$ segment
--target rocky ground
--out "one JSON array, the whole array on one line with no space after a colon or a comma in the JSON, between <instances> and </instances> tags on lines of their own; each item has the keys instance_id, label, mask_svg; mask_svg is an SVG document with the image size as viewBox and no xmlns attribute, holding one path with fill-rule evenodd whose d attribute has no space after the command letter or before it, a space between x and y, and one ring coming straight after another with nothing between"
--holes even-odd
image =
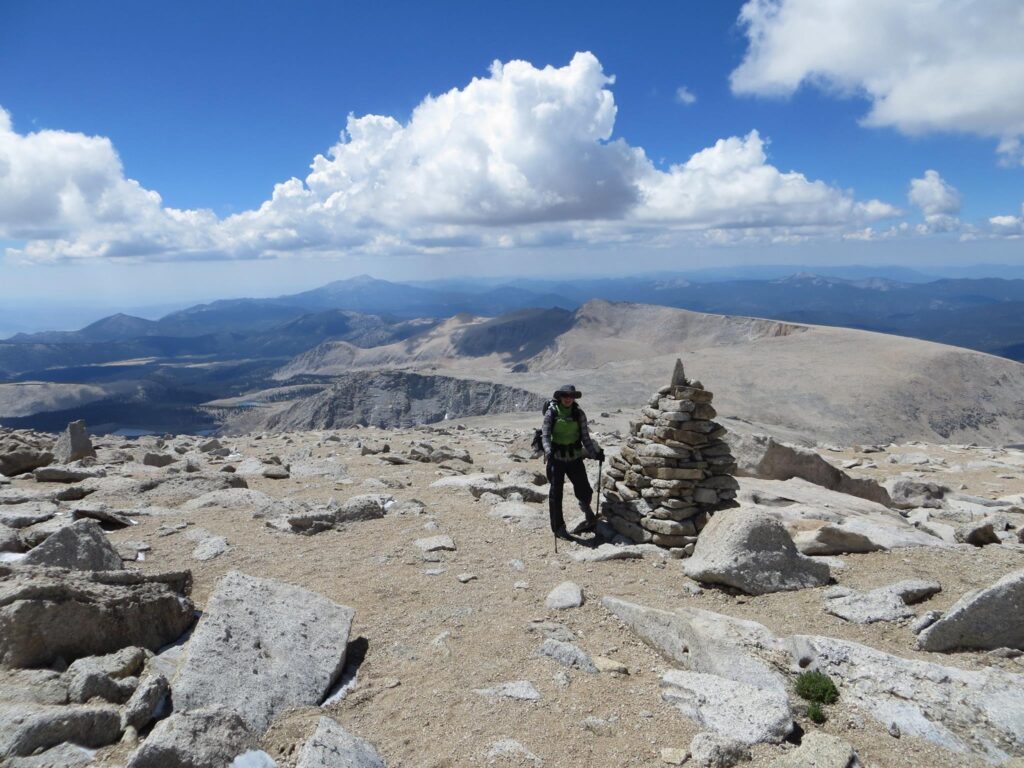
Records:
<instances>
[{"instance_id":1,"label":"rocky ground","mask_svg":"<svg viewBox=\"0 0 1024 768\"><path fill-rule=\"evenodd\" d=\"M220 438L94 438L92 457L80 436L3 435L0 499L0 752L11 766L227 765L248 766L378 765L373 750L389 766L543 765L598 766L730 765L748 755L750 766L1016 766L1024 756L1023 578L1024 452L963 445L826 446L767 459L767 443L745 435L735 444L742 471L739 509L719 513L769 519L796 542L785 568L809 554L828 574L820 585L753 595L729 586L707 564L731 543L700 539L694 558L678 559L658 548L583 540L554 547L545 512L546 488L527 447L531 435L497 420L473 419L466 425L386 431L369 428ZM816 725L792 687L801 664L829 672L840 693ZM47 625L47 610L77 602L126 611L116 623L93 611ZM826 468L885 485L889 506L855 495ZM970 590L986 590L1013 573L1018 581L987 596L981 608L954 606ZM939 583L902 603L911 590L863 594L908 580ZM763 566L754 536L743 576L757 580ZM597 437L613 452L618 439L595 413ZM954 649L931 651L918 647L952 636ZM182 631L194 607L201 615L192 635ZM933 611L943 616L929 628L917 619ZM154 606L145 623L130 612ZM956 624L965 609L971 633Z\"/></svg>"}]
</instances>

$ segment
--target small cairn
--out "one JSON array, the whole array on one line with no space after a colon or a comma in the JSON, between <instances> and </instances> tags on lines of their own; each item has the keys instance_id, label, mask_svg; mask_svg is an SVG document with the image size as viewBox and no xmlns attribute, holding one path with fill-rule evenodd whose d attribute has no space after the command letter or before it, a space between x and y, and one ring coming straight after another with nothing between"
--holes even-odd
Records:
<instances>
[{"instance_id":1,"label":"small cairn","mask_svg":"<svg viewBox=\"0 0 1024 768\"><path fill-rule=\"evenodd\" d=\"M677 360L670 384L652 396L639 421L630 422L630 436L618 455L610 458L602 482L604 493L603 514L617 532L636 543L651 543L675 550L686 557L692 554L699 533L715 510L733 506L738 485L732 474L737 467L729 447L723 439L727 429L713 421L717 413L711 404L713 393L703 388L700 382L686 380L682 360Z\"/></svg>"}]
</instances>

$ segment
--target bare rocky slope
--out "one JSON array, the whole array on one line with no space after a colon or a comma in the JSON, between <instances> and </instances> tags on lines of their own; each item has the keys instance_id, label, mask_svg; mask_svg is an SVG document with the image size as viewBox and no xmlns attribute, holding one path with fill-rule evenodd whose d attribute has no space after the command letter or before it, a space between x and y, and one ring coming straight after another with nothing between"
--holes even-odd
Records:
<instances>
[{"instance_id":1,"label":"bare rocky slope","mask_svg":"<svg viewBox=\"0 0 1024 768\"><path fill-rule=\"evenodd\" d=\"M872 332L698 313L657 306L590 301L574 313L570 326L550 338L545 347L526 358L498 344L483 345L480 333L489 320L465 316L452 318L423 336L382 347L359 349L344 343L326 343L296 358L276 374L281 381L305 375L329 376L348 371L387 368L416 371L429 370L462 377L495 381L546 395L566 381L575 381L600 408L634 407L664 379L678 355L702 379L715 382L716 402L722 415L806 436L810 440L844 444L914 439L1005 444L1024 440L1024 364L964 349ZM460 338L472 332L472 357L460 350Z\"/></svg>"},{"instance_id":2,"label":"bare rocky slope","mask_svg":"<svg viewBox=\"0 0 1024 768\"><path fill-rule=\"evenodd\" d=\"M187 436L87 439L81 427L61 437L10 431L1 435L0 543L0 758L5 766L265 768L524 766L691 766L928 768L1016 768L1024 757L1024 625L1018 603L1024 584L1024 451L953 444L895 444L818 450L809 478L846 472L861 483L885 483L896 509L799 479L739 478L738 508L715 514L787 533L777 552L753 536L744 541L741 560L707 566L738 543L702 537L692 559L649 545L630 545L601 525L599 536L552 548L541 467L522 449L530 434L503 427L498 417L476 417L470 423L392 430L361 428L242 435L213 441ZM816 723L795 684L807 668L828 674L839 692ZM782 549L790 565L829 573L829 580L763 593ZM595 416L594 434L613 456L621 444L604 416ZM722 571L757 587L746 592L722 584ZM566 500L569 525L580 517Z\"/></svg>"},{"instance_id":3,"label":"bare rocky slope","mask_svg":"<svg viewBox=\"0 0 1024 768\"><path fill-rule=\"evenodd\" d=\"M334 377L327 386L285 387L213 404L224 423L223 432L236 432L263 429L277 432L343 428L357 425L396 428L446 421L450 419L510 412L539 412L545 400L536 394L502 384L398 371L358 371Z\"/></svg>"}]
</instances>

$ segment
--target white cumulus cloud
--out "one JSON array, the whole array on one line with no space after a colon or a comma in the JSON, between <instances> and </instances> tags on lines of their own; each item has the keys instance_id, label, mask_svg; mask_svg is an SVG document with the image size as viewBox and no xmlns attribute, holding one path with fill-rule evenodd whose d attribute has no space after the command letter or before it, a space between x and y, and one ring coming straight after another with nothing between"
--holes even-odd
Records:
<instances>
[{"instance_id":1,"label":"white cumulus cloud","mask_svg":"<svg viewBox=\"0 0 1024 768\"><path fill-rule=\"evenodd\" d=\"M638 219L691 225L701 228L825 225L840 226L897 215L897 208L875 200L858 204L850 194L819 181L811 181L798 172L783 172L768 163L763 141L756 130L743 137L733 137L720 140L713 146L696 153L684 164L671 166L667 173L650 168L640 181L645 203L635 212Z\"/></svg>"},{"instance_id":2,"label":"white cumulus cloud","mask_svg":"<svg viewBox=\"0 0 1024 768\"><path fill-rule=\"evenodd\" d=\"M989 227L993 233L999 236L1017 238L1024 236L1024 203L1021 206L1021 213L1019 216L1007 215L992 216L988 220Z\"/></svg>"},{"instance_id":3,"label":"white cumulus cloud","mask_svg":"<svg viewBox=\"0 0 1024 768\"><path fill-rule=\"evenodd\" d=\"M923 177L911 180L908 195L909 202L920 210L924 218L924 223L921 227L921 231L934 232L943 232L952 231L958 227L960 223L957 217L961 207L961 198L959 192L945 181L936 170L926 170Z\"/></svg>"},{"instance_id":4,"label":"white cumulus cloud","mask_svg":"<svg viewBox=\"0 0 1024 768\"><path fill-rule=\"evenodd\" d=\"M688 106L696 103L697 99L696 95L685 85L677 87L675 94L675 100L679 103Z\"/></svg>"},{"instance_id":5,"label":"white cumulus cloud","mask_svg":"<svg viewBox=\"0 0 1024 768\"><path fill-rule=\"evenodd\" d=\"M459 248L505 248L572 243L650 242L661 246L694 234L713 242L787 242L854 229L898 213L894 207L878 200L857 201L853 193L772 165L759 132L722 139L667 170L658 169L642 150L613 135L616 113L611 78L592 53L577 53L566 66L538 68L525 61L496 62L488 74L443 94L424 98L406 122L379 115L350 116L337 144L312 160L308 174L280 182L260 207L221 219L209 211L164 208L158 194L127 178L110 140L52 130L18 135L5 112L0 120L0 236L27 241L9 254L25 260L273 258L293 254L315 255L428 253Z\"/></svg>"},{"instance_id":6,"label":"white cumulus cloud","mask_svg":"<svg viewBox=\"0 0 1024 768\"><path fill-rule=\"evenodd\" d=\"M934 132L962 132L998 138L998 150L1005 162L1024 162L1020 139L1024 133L1024 6L1017 0L836 0L749 0L741 9L740 20L749 40L747 55L730 77L734 93L788 96L804 83L849 95L865 95L872 103L864 121L867 125L893 127L907 134Z\"/></svg>"}]
</instances>

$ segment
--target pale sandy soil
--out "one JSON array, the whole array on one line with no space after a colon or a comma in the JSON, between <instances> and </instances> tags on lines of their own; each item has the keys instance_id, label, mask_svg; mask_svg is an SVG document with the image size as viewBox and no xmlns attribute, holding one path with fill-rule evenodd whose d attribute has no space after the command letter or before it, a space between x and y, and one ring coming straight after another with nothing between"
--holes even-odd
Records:
<instances>
[{"instance_id":1,"label":"pale sandy soil","mask_svg":"<svg viewBox=\"0 0 1024 768\"><path fill-rule=\"evenodd\" d=\"M849 639L897 654L970 669L992 666L1024 674L1024 663L978 653L936 654L917 652L906 624L851 625L823 612L821 588L749 598L709 588L694 597L685 591L680 561L647 559L581 565L568 558L566 544L556 557L548 531L518 529L487 515L488 506L462 491L428 487L444 472L429 464L392 465L359 453L351 443L324 442L314 433L264 439L234 438L227 443L247 456L280 455L311 447L313 456L339 455L354 481L249 479L249 486L277 497L322 501L368 492L389 492L399 499L417 498L426 504L426 515L372 520L310 537L275 532L247 511L208 510L136 517L139 525L109 534L114 542L143 540L153 546L140 568L151 571L191 568L195 579L194 600L204 606L218 578L230 569L304 586L356 610L352 639L364 638L368 646L353 692L325 710L353 732L373 742L392 768L486 765L489 745L506 737L520 741L549 766L661 766L661 747L686 747L699 728L659 698L659 678L670 666L600 606L601 596L614 595L659 608L693 606L762 622L777 634L816 633ZM944 591L919 607L920 611L946 608L967 590L988 585L1007 572L1024 567L1024 554L1007 547L963 550L917 550L842 557L847 567L834 573L839 584L861 589L912 577L936 578ZM867 766L961 768L985 765L911 738L893 739L882 726L839 701L823 728L853 743ZM583 650L627 664L629 675L586 675L533 656L545 637L530 624L544 621L563 623ZM470 449L477 472L540 466L510 462L501 447L473 428L445 435L415 429L392 435L371 430L341 431L344 440L369 435L387 438L399 452L410 438L455 443ZM290 713L269 730L263 745L283 766L290 766L321 710L306 707ZM158 537L158 526L181 521L227 538L231 549L209 563L190 557L195 544L182 533ZM1015 471L1013 479L996 479L1007 470L984 468L957 473L953 480L966 483L969 492L989 496L1024 492L1024 471ZM543 696L538 702L491 701L473 690L515 680L531 680ZM581 584L587 600L581 608L558 612L543 606L548 591L565 579ZM426 562L412 541L438 532L453 535L459 551L441 554L440 562ZM755 750L754 768L767 765L783 748L762 746ZM100 751L105 766L116 766L128 750L123 745ZM870 454L882 473L896 474L902 467L886 463L886 454ZM402 484L394 490L366 486L371 479ZM590 716L606 722L592 731L582 724ZM822 451L836 461L860 454ZM455 576L470 572L478 578L463 585ZM801 716L797 720L804 729L819 728ZM922 452L925 448L901 447L895 453ZM516 581L528 581L527 589L513 588Z\"/></svg>"}]
</instances>

